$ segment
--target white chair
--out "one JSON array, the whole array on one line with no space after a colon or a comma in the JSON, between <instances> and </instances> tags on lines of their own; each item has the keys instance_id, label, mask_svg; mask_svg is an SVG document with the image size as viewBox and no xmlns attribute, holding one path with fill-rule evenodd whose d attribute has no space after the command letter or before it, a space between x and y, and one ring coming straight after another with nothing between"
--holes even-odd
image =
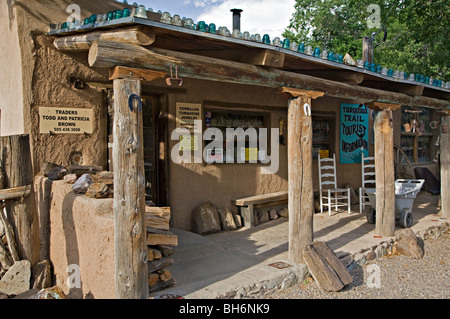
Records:
<instances>
[{"instance_id":1,"label":"white chair","mask_svg":"<svg viewBox=\"0 0 450 319\"><path fill-rule=\"evenodd\" d=\"M351 201L350 188L337 188L336 167L336 157L333 153L333 158L321 158L319 153L318 163L319 171L320 202L321 213L323 213L324 207L328 207L328 211L330 216L331 216L332 205L335 209L337 211L339 207L347 207L349 215L351 212Z\"/></svg>"},{"instance_id":2,"label":"white chair","mask_svg":"<svg viewBox=\"0 0 450 319\"><path fill-rule=\"evenodd\" d=\"M375 157L365 157L363 152L362 154L361 166L362 168L362 184L359 190L359 196L360 214L364 211L366 206L370 206L369 198L365 191L368 187L369 184L370 188L375 188Z\"/></svg>"}]
</instances>

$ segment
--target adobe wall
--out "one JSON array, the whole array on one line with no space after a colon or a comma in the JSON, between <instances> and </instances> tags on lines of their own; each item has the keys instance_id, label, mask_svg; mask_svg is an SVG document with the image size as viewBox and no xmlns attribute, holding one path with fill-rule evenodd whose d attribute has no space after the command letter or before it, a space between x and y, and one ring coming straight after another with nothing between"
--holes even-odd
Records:
<instances>
[{"instance_id":1,"label":"adobe wall","mask_svg":"<svg viewBox=\"0 0 450 319\"><path fill-rule=\"evenodd\" d=\"M36 179L35 186L36 194L40 200L38 206L39 224L41 244L41 256L40 260L49 259L52 264L57 285L72 299L106 299L115 298L114 222L113 213L113 199L92 199L72 192L72 185L59 181L51 181L41 176ZM76 283L75 275L73 265L78 266L80 270L81 287L70 287L68 283L69 275L75 285Z\"/></svg>"}]
</instances>

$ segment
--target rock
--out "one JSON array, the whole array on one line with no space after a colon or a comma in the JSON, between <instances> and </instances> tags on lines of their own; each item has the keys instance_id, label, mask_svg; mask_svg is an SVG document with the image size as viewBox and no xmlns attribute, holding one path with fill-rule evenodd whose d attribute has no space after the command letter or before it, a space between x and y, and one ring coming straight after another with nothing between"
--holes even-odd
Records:
<instances>
[{"instance_id":1,"label":"rock","mask_svg":"<svg viewBox=\"0 0 450 319\"><path fill-rule=\"evenodd\" d=\"M88 189L91 184L92 186L92 179L90 175L88 174L83 174L75 183L72 188L75 193L78 194L85 194Z\"/></svg>"},{"instance_id":2,"label":"rock","mask_svg":"<svg viewBox=\"0 0 450 319\"><path fill-rule=\"evenodd\" d=\"M280 217L287 218L289 217L289 213L288 208L283 208L285 209L280 210L278 214L279 214Z\"/></svg>"},{"instance_id":3,"label":"rock","mask_svg":"<svg viewBox=\"0 0 450 319\"><path fill-rule=\"evenodd\" d=\"M277 212L278 211L273 209L269 211L269 216L270 220L275 220L279 218L279 217Z\"/></svg>"},{"instance_id":4,"label":"rock","mask_svg":"<svg viewBox=\"0 0 450 319\"><path fill-rule=\"evenodd\" d=\"M396 247L396 251L400 253L410 257L414 259L419 259L423 258L424 254L423 247L419 244L418 239L414 233L409 227L405 229L399 230L394 233L397 241L395 242Z\"/></svg>"},{"instance_id":5,"label":"rock","mask_svg":"<svg viewBox=\"0 0 450 319\"><path fill-rule=\"evenodd\" d=\"M48 162L44 162L41 166L41 174L46 177L47 177L51 170L59 166L60 165L58 165L54 163Z\"/></svg>"},{"instance_id":6,"label":"rock","mask_svg":"<svg viewBox=\"0 0 450 319\"><path fill-rule=\"evenodd\" d=\"M375 259L377 257L375 252L373 250L369 250L365 253L365 257L367 261L369 261Z\"/></svg>"},{"instance_id":7,"label":"rock","mask_svg":"<svg viewBox=\"0 0 450 319\"><path fill-rule=\"evenodd\" d=\"M0 281L0 293L8 295L18 295L27 291L30 290L31 269L31 265L28 260L24 260L15 262L2 278Z\"/></svg>"},{"instance_id":8,"label":"rock","mask_svg":"<svg viewBox=\"0 0 450 319\"><path fill-rule=\"evenodd\" d=\"M93 184L89 186L86 192L86 196L92 198L98 198L96 199L105 198L109 198L112 194L109 187L106 184L102 183L93 183Z\"/></svg>"},{"instance_id":9,"label":"rock","mask_svg":"<svg viewBox=\"0 0 450 319\"><path fill-rule=\"evenodd\" d=\"M194 209L193 214L193 226L194 232L198 234L203 235L211 233L220 232L221 230L221 226L220 217L218 212L216 208L209 202L208 202Z\"/></svg>"},{"instance_id":10,"label":"rock","mask_svg":"<svg viewBox=\"0 0 450 319\"><path fill-rule=\"evenodd\" d=\"M97 174L102 178L107 179L114 179L114 174L112 172L106 171L102 171Z\"/></svg>"},{"instance_id":11,"label":"rock","mask_svg":"<svg viewBox=\"0 0 450 319\"><path fill-rule=\"evenodd\" d=\"M258 215L258 219L259 223L264 223L269 221L270 220L269 216L269 212L264 210L260 211L259 210L257 217Z\"/></svg>"},{"instance_id":12,"label":"rock","mask_svg":"<svg viewBox=\"0 0 450 319\"><path fill-rule=\"evenodd\" d=\"M228 208L224 208L222 209L218 209L218 212L220 217L222 230L227 231L236 229L236 226L233 215L229 209Z\"/></svg>"},{"instance_id":13,"label":"rock","mask_svg":"<svg viewBox=\"0 0 450 319\"><path fill-rule=\"evenodd\" d=\"M359 203L359 199L355 191L349 183L346 183L344 186L344 188L350 188L351 204L352 205L360 204Z\"/></svg>"},{"instance_id":14,"label":"rock","mask_svg":"<svg viewBox=\"0 0 450 319\"><path fill-rule=\"evenodd\" d=\"M51 266L49 261L48 260L44 260L34 265L31 271L31 288L34 289L40 289L47 288L51 287Z\"/></svg>"},{"instance_id":15,"label":"rock","mask_svg":"<svg viewBox=\"0 0 450 319\"><path fill-rule=\"evenodd\" d=\"M242 226L242 216L241 216L237 214L233 214L233 217L235 222L236 228L241 228Z\"/></svg>"},{"instance_id":16,"label":"rock","mask_svg":"<svg viewBox=\"0 0 450 319\"><path fill-rule=\"evenodd\" d=\"M57 166L50 170L50 171L47 176L51 180L60 180L64 178L69 172L68 169L62 166Z\"/></svg>"},{"instance_id":17,"label":"rock","mask_svg":"<svg viewBox=\"0 0 450 319\"><path fill-rule=\"evenodd\" d=\"M69 184L73 184L77 181L77 177L76 174L69 174L64 176L64 182Z\"/></svg>"}]
</instances>

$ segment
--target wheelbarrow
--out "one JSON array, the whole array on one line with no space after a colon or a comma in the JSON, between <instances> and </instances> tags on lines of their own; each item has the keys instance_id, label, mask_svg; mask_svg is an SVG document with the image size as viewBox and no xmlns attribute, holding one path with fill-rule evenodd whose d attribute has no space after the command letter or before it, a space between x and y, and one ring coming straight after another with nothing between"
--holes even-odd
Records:
<instances>
[{"instance_id":1,"label":"wheelbarrow","mask_svg":"<svg viewBox=\"0 0 450 319\"><path fill-rule=\"evenodd\" d=\"M403 179L395 180L395 220L402 228L408 228L412 226L413 219L412 212L414 201L421 189L425 181L422 179L415 179L409 180ZM368 223L375 224L376 220L376 188L367 188L365 191L369 198L370 206L366 211L366 216Z\"/></svg>"}]
</instances>

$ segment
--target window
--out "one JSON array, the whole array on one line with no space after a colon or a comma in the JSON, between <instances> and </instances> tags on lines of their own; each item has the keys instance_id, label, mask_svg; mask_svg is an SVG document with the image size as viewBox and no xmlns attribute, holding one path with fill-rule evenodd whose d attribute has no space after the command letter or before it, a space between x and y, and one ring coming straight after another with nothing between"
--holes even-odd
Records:
<instances>
[{"instance_id":1,"label":"window","mask_svg":"<svg viewBox=\"0 0 450 319\"><path fill-rule=\"evenodd\" d=\"M258 148L259 146L259 141L257 140L256 148L250 142L250 136L246 133L242 140L235 136L233 157L227 159L227 147L226 142L227 132L227 128L231 128L235 130L241 128L245 131L249 128L254 128L259 136L259 129L263 128L267 128L267 148L270 144L270 135L269 126L270 118L269 113L259 112L234 111L219 109L205 109L205 129L212 128L217 128L222 132L223 138L223 149L214 149L206 156L213 159L214 157L220 161L221 157L224 163L229 162L236 163L240 162L251 163L262 160L261 156L263 156ZM207 140L207 144L212 140Z\"/></svg>"},{"instance_id":2,"label":"window","mask_svg":"<svg viewBox=\"0 0 450 319\"><path fill-rule=\"evenodd\" d=\"M410 107L402 107L402 116L401 137L400 141L401 145L401 149L405 152L410 162L414 164L419 164L432 162L436 148L434 144L437 137L437 131L433 131L430 125L433 121L435 115L431 109L421 108L414 109Z\"/></svg>"},{"instance_id":3,"label":"window","mask_svg":"<svg viewBox=\"0 0 450 319\"><path fill-rule=\"evenodd\" d=\"M334 152L334 141L335 131L334 133L335 125L335 119L334 115L322 114L312 114L313 138L313 159L317 160L320 153L321 158L327 158L331 157Z\"/></svg>"}]
</instances>

